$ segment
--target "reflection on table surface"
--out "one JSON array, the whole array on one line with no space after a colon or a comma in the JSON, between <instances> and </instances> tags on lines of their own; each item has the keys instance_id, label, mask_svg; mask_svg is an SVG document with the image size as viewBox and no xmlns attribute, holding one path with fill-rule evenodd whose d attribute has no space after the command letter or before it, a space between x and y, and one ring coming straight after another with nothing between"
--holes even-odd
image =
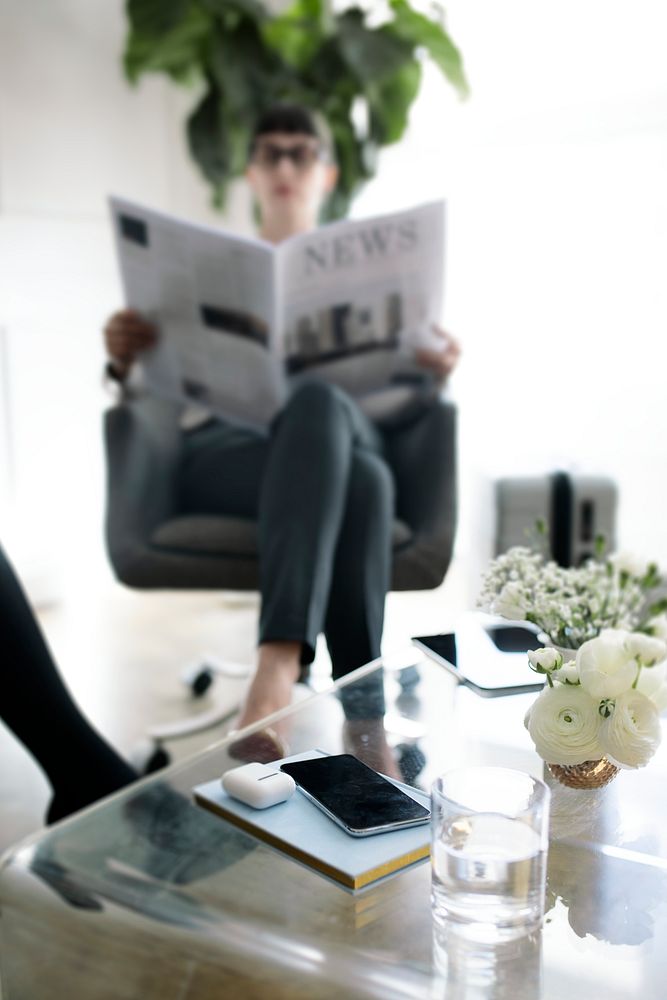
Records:
<instances>
[{"instance_id":1,"label":"reflection on table surface","mask_svg":"<svg viewBox=\"0 0 667 1000\"><path fill-rule=\"evenodd\" d=\"M408 997L553 998L618 1000L641 993L643 1000L664 999L667 968L667 820L663 796L667 763L664 747L643 771L623 772L607 789L583 793L552 784L554 815L549 861L546 915L542 934L492 950L471 949L434 933L430 910L430 868L422 863L354 894L195 806L190 795L193 785L212 780L241 761L232 752L238 739L228 737L215 746L24 842L6 855L0 876L0 948L3 1000L40 1000L51 996L168 998L259 997ZM473 763L491 763L543 774L522 723L533 694L485 700L465 689L433 662L417 662L413 649L372 665L268 720L292 754L316 748L332 753L351 752L377 769L425 790L447 768Z\"/></svg>"},{"instance_id":2,"label":"reflection on table surface","mask_svg":"<svg viewBox=\"0 0 667 1000\"><path fill-rule=\"evenodd\" d=\"M434 994L450 1000L468 1000L475 997L483 997L489 1000L538 1000L542 995L542 933L538 932L516 940L493 946L484 947L447 933L441 926L433 925L433 946L434 962L439 978Z\"/></svg>"}]
</instances>

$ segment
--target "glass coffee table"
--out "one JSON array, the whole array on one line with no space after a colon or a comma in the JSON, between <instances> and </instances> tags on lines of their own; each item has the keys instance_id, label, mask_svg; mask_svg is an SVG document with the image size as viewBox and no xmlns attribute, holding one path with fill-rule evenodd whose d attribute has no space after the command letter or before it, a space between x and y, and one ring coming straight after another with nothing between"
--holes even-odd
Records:
<instances>
[{"instance_id":1,"label":"glass coffee table","mask_svg":"<svg viewBox=\"0 0 667 1000\"><path fill-rule=\"evenodd\" d=\"M167 1000L235 998L457 998L605 1000L662 1000L667 994L667 746L660 749L647 769L623 773L604 790L587 793L553 787L553 834L550 848L546 915L542 933L483 952L434 936L430 905L430 867L423 862L354 893L194 805L191 789L240 764L230 736L212 747L27 840L5 854L0 869L0 963L3 1000L45 1000L49 998ZM390 771L424 790L443 771L462 764L487 763L516 768L541 776L542 766L523 727L523 716L534 694L485 699L460 686L445 670L408 649L356 671L329 689L303 699L270 720L294 754L316 748L333 753L352 752L380 770Z\"/></svg>"}]
</instances>

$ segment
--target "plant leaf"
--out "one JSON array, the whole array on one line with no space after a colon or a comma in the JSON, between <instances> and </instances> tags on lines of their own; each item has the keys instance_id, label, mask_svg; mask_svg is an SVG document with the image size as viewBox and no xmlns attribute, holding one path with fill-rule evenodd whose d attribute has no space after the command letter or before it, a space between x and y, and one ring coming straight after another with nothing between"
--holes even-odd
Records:
<instances>
[{"instance_id":1,"label":"plant leaf","mask_svg":"<svg viewBox=\"0 0 667 1000\"><path fill-rule=\"evenodd\" d=\"M191 152L206 178L218 189L226 183L233 158L230 138L221 109L222 103L217 88L211 85L188 119L186 128Z\"/></svg>"},{"instance_id":2,"label":"plant leaf","mask_svg":"<svg viewBox=\"0 0 667 1000\"><path fill-rule=\"evenodd\" d=\"M128 1L128 13L131 25L124 54L124 66L126 75L131 82L135 82L144 72L163 72L181 83L201 74L202 53L211 25L211 17L193 0L132 0Z\"/></svg>"},{"instance_id":3,"label":"plant leaf","mask_svg":"<svg viewBox=\"0 0 667 1000\"><path fill-rule=\"evenodd\" d=\"M267 45L292 67L300 69L306 66L313 57L325 39L327 32L327 25L322 0L297 0L281 15L266 21L262 29L262 35Z\"/></svg>"},{"instance_id":4,"label":"plant leaf","mask_svg":"<svg viewBox=\"0 0 667 1000\"><path fill-rule=\"evenodd\" d=\"M244 122L248 131L267 102L267 95L273 95L282 70L280 60L263 45L260 32L255 22L244 17L233 32L224 31L219 26L210 35L207 53L207 72L213 78L223 97L225 106L232 116Z\"/></svg>"},{"instance_id":5,"label":"plant leaf","mask_svg":"<svg viewBox=\"0 0 667 1000\"><path fill-rule=\"evenodd\" d=\"M429 18L413 10L407 0L389 0L390 6L394 14L394 20L385 27L392 32L415 45L424 47L430 56L438 66L445 77L457 90L461 96L468 96L469 87L465 74L460 53L445 30L438 24Z\"/></svg>"},{"instance_id":6,"label":"plant leaf","mask_svg":"<svg viewBox=\"0 0 667 1000\"><path fill-rule=\"evenodd\" d=\"M252 20L259 24L268 18L266 11L262 4L257 0L198 0L199 4L211 13L219 17L226 18L230 12L234 12Z\"/></svg>"},{"instance_id":7,"label":"plant leaf","mask_svg":"<svg viewBox=\"0 0 667 1000\"><path fill-rule=\"evenodd\" d=\"M193 5L191 0L127 0L126 10L132 29L142 36L156 40L178 29L187 18Z\"/></svg>"},{"instance_id":8,"label":"plant leaf","mask_svg":"<svg viewBox=\"0 0 667 1000\"><path fill-rule=\"evenodd\" d=\"M416 58L402 66L390 79L368 86L366 92L370 113L370 133L374 140L381 145L393 143L399 140L403 135L408 122L409 112L412 103L418 92L422 75L422 66Z\"/></svg>"},{"instance_id":9,"label":"plant leaf","mask_svg":"<svg viewBox=\"0 0 667 1000\"><path fill-rule=\"evenodd\" d=\"M412 55L414 46L412 42L389 32L385 27L375 30L368 29L365 25L362 12L355 8L344 13L338 20L337 41L341 55L346 65L362 83L381 80L394 76Z\"/></svg>"}]
</instances>

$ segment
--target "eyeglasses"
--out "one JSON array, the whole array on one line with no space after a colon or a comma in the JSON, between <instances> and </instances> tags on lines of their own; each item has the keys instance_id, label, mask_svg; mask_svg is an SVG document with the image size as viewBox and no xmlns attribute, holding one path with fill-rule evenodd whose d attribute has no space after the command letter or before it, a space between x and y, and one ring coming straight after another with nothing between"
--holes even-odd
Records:
<instances>
[{"instance_id":1,"label":"eyeglasses","mask_svg":"<svg viewBox=\"0 0 667 1000\"><path fill-rule=\"evenodd\" d=\"M322 154L319 146L306 143L300 143L287 147L279 146L268 142L258 144L252 156L253 162L265 169L273 169L277 167L283 157L291 160L295 168L300 171L305 171L321 158Z\"/></svg>"}]
</instances>

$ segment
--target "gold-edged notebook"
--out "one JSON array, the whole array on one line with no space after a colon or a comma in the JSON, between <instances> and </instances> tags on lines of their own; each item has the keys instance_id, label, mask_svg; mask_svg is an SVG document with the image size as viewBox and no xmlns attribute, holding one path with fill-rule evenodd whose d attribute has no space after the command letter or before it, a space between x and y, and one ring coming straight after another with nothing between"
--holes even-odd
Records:
<instances>
[{"instance_id":1,"label":"gold-edged notebook","mask_svg":"<svg viewBox=\"0 0 667 1000\"><path fill-rule=\"evenodd\" d=\"M361 838L350 836L311 802L298 789L288 801L264 810L256 810L227 795L219 779L194 787L195 802L266 843L351 889L359 889L430 856L430 824ZM399 782L393 781L420 804L429 806L428 794ZM270 766L277 769L283 762L308 759L323 755L318 751L310 751L273 762Z\"/></svg>"}]
</instances>

